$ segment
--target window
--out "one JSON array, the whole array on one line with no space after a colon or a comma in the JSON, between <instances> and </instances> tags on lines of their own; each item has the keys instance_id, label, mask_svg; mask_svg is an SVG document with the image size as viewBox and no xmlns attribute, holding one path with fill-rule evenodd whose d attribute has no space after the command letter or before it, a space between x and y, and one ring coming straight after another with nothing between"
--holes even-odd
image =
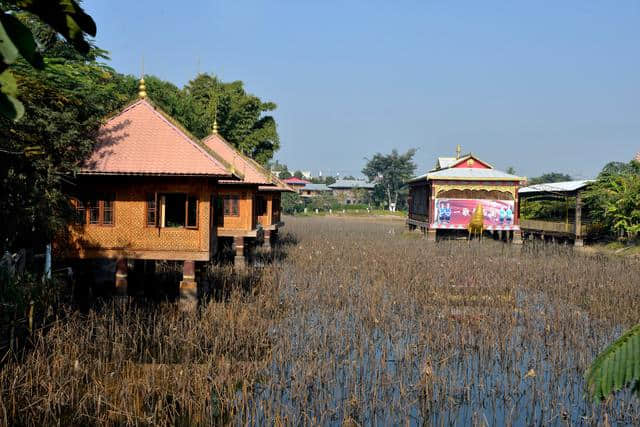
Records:
<instances>
[{"instance_id":1,"label":"window","mask_svg":"<svg viewBox=\"0 0 640 427\"><path fill-rule=\"evenodd\" d=\"M187 201L187 208L186 206L187 213L187 217L186 226L189 228L197 228L198 218L198 202L197 197L193 196L188 196Z\"/></svg>"},{"instance_id":2,"label":"window","mask_svg":"<svg viewBox=\"0 0 640 427\"><path fill-rule=\"evenodd\" d=\"M90 200L87 205L88 205L89 217L89 224L93 224L96 225L100 224L100 202L101 201L93 199L95 200Z\"/></svg>"},{"instance_id":3,"label":"window","mask_svg":"<svg viewBox=\"0 0 640 427\"><path fill-rule=\"evenodd\" d=\"M160 195L161 221L163 227L175 228L180 227L193 228L197 228L198 224L198 200L196 196L190 195L183 193L168 193ZM151 203L150 197L148 197L147 204L147 224L158 215L157 203Z\"/></svg>"},{"instance_id":4,"label":"window","mask_svg":"<svg viewBox=\"0 0 640 427\"><path fill-rule=\"evenodd\" d=\"M265 197L263 196L257 196L256 199L256 215L258 216L262 216L266 215L267 211L267 201Z\"/></svg>"},{"instance_id":5,"label":"window","mask_svg":"<svg viewBox=\"0 0 640 427\"><path fill-rule=\"evenodd\" d=\"M239 216L238 196L232 195L225 195L223 201L224 199L224 216Z\"/></svg>"},{"instance_id":6,"label":"window","mask_svg":"<svg viewBox=\"0 0 640 427\"><path fill-rule=\"evenodd\" d=\"M113 225L113 200L109 200L108 198L102 201L102 224L105 225Z\"/></svg>"},{"instance_id":7,"label":"window","mask_svg":"<svg viewBox=\"0 0 640 427\"><path fill-rule=\"evenodd\" d=\"M147 194L146 222L147 226L156 226L158 217L157 212L157 192L152 194Z\"/></svg>"},{"instance_id":8,"label":"window","mask_svg":"<svg viewBox=\"0 0 640 427\"><path fill-rule=\"evenodd\" d=\"M108 226L114 225L114 218L115 194L98 194L95 198L84 201L76 198L74 202L79 224L86 224Z\"/></svg>"}]
</instances>

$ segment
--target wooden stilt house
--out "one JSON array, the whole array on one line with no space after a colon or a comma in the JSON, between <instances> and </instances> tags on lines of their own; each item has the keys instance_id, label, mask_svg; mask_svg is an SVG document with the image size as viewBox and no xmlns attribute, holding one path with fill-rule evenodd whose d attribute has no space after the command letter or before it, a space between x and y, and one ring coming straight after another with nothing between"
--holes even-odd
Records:
<instances>
[{"instance_id":1,"label":"wooden stilt house","mask_svg":"<svg viewBox=\"0 0 640 427\"><path fill-rule=\"evenodd\" d=\"M214 206L216 231L218 238L233 238L236 253L235 258L237 266L244 263L248 248L253 244L262 240L269 249L272 243L277 239L278 229L284 225L281 219L281 193L294 191L252 159L244 155L237 150L218 133L217 124L214 123L214 132L203 140L203 144L209 149L217 154L230 165L233 171L242 178L238 180L230 179L221 180L216 190Z\"/></svg>"},{"instance_id":2,"label":"wooden stilt house","mask_svg":"<svg viewBox=\"0 0 640 427\"><path fill-rule=\"evenodd\" d=\"M458 148L458 156L451 158L445 157L439 158L435 168L428 172L409 181L409 212L407 223L408 229L418 229L425 233L430 240L435 240L438 235L451 235L457 232L467 232L474 212L481 207L483 219L481 230L504 239L511 239L515 242L521 242L519 219L519 209L518 188L525 182L523 178L494 169L491 165L472 154L460 156Z\"/></svg>"},{"instance_id":3,"label":"wooden stilt house","mask_svg":"<svg viewBox=\"0 0 640 427\"><path fill-rule=\"evenodd\" d=\"M100 130L97 145L77 176L73 202L78 214L78 223L70 229L70 237L57 245L65 258L106 258L117 259L116 286L120 293L127 293L127 260L175 260L183 262L182 292L195 293L195 261L210 261L216 247L218 226L215 220L216 211L211 203L219 193L220 179L229 182L239 179L228 163L202 145L145 97L144 80L141 80L140 98L109 119Z\"/></svg>"}]
</instances>

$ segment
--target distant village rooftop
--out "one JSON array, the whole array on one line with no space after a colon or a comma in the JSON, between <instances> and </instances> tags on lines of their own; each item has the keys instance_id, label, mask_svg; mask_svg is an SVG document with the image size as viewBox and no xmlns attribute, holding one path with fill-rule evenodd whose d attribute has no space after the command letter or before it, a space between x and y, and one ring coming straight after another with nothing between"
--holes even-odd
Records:
<instances>
[{"instance_id":1,"label":"distant village rooftop","mask_svg":"<svg viewBox=\"0 0 640 427\"><path fill-rule=\"evenodd\" d=\"M337 180L336 182L328 186L329 188L334 189L354 189L359 188L368 189L372 189L375 187L375 183L367 182L363 180Z\"/></svg>"},{"instance_id":2,"label":"distant village rooftop","mask_svg":"<svg viewBox=\"0 0 640 427\"><path fill-rule=\"evenodd\" d=\"M331 191L331 188L324 184L320 184L310 183L305 185L302 189L302 190L307 191Z\"/></svg>"},{"instance_id":3,"label":"distant village rooftop","mask_svg":"<svg viewBox=\"0 0 640 427\"><path fill-rule=\"evenodd\" d=\"M304 179L302 179L295 177L292 177L281 180L285 183L289 185L299 186L303 186L311 183L311 182Z\"/></svg>"}]
</instances>

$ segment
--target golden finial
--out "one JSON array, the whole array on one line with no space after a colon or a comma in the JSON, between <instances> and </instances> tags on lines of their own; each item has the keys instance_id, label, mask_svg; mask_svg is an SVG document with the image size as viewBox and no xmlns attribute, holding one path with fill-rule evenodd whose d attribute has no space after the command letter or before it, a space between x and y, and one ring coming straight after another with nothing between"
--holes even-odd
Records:
<instances>
[{"instance_id":1,"label":"golden finial","mask_svg":"<svg viewBox=\"0 0 640 427\"><path fill-rule=\"evenodd\" d=\"M138 94L140 98L146 98L147 94L146 92L146 88L144 78L141 78L139 81L139 90Z\"/></svg>"},{"instance_id":2,"label":"golden finial","mask_svg":"<svg viewBox=\"0 0 640 427\"><path fill-rule=\"evenodd\" d=\"M219 128L218 124L217 119L214 119L213 128L213 132L214 134L218 134L219 132Z\"/></svg>"},{"instance_id":3,"label":"golden finial","mask_svg":"<svg viewBox=\"0 0 640 427\"><path fill-rule=\"evenodd\" d=\"M456 159L459 159L460 158L461 148L460 144L457 144L456 151Z\"/></svg>"}]
</instances>

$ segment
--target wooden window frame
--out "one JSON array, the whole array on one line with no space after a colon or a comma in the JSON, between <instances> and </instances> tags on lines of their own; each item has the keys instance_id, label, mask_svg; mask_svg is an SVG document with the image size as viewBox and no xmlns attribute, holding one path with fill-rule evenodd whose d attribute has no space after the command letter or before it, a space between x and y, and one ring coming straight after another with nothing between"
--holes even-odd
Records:
<instances>
[{"instance_id":1,"label":"wooden window frame","mask_svg":"<svg viewBox=\"0 0 640 427\"><path fill-rule=\"evenodd\" d=\"M239 204L240 196L233 194L226 194L222 195L223 203L223 217L240 217L240 208ZM235 201L236 211L234 214L233 210L231 201ZM227 201L231 202L230 203L230 207L229 212L227 215Z\"/></svg>"},{"instance_id":2,"label":"wooden window frame","mask_svg":"<svg viewBox=\"0 0 640 427\"><path fill-rule=\"evenodd\" d=\"M114 227L116 223L116 197L115 193L101 193L92 201L96 202L95 207L90 201L84 202L78 199L78 203L83 203L85 214L85 220L83 225L102 227ZM111 223L105 223L104 219L105 207L105 201L111 201ZM98 218L97 222L91 222L91 213L92 209L97 209L98 214Z\"/></svg>"},{"instance_id":3,"label":"wooden window frame","mask_svg":"<svg viewBox=\"0 0 640 427\"><path fill-rule=\"evenodd\" d=\"M159 227L160 217L159 201L158 192L152 193L146 193L145 204L144 222L146 227L155 228ZM151 225L148 220L149 218L149 211L151 210L149 206L150 198L153 194L154 209L153 207L154 215L154 221Z\"/></svg>"},{"instance_id":4,"label":"wooden window frame","mask_svg":"<svg viewBox=\"0 0 640 427\"><path fill-rule=\"evenodd\" d=\"M149 203L149 198L147 197L145 201L145 226L151 228L184 229L196 230L199 229L199 220L200 202L197 194L180 191L170 191L166 192L154 192L155 214L155 224L152 225L148 223ZM185 213L183 226L173 227L168 227L162 223L161 212L161 196L169 195L170 194L178 194L185 195L184 213ZM196 203L195 216L195 225L189 225L189 198L194 198ZM147 192L147 196L151 194Z\"/></svg>"}]
</instances>

